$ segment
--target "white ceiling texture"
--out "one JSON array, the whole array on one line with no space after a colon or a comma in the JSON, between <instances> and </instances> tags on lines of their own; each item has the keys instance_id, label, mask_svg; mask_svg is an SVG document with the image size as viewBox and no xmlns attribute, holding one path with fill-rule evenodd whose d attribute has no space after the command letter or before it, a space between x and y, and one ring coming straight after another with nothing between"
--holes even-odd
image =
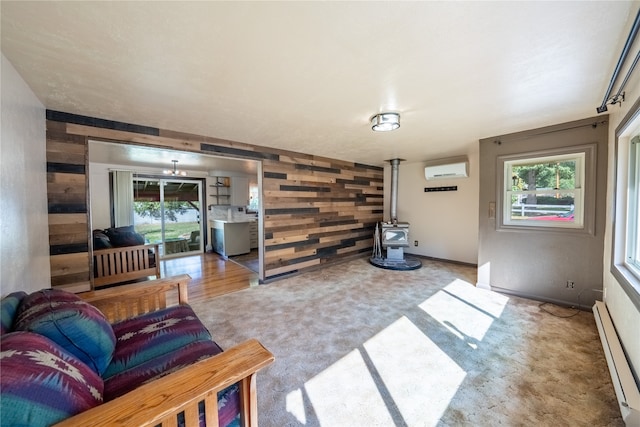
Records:
<instances>
[{"instance_id":1,"label":"white ceiling texture","mask_svg":"<svg viewBox=\"0 0 640 427\"><path fill-rule=\"evenodd\" d=\"M595 116L640 3L619 1L519 2L205 2L58 2L1 1L1 50L48 109L196 134L381 166L390 158L422 161L468 153L481 138ZM389 111L401 114L401 128L392 132L372 133L369 121L374 114Z\"/></svg>"}]
</instances>

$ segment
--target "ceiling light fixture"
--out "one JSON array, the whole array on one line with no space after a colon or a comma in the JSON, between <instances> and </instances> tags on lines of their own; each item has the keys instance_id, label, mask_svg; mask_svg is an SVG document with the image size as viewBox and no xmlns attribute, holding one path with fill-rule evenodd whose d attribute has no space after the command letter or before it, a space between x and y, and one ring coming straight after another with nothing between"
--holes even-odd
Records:
<instances>
[{"instance_id":1,"label":"ceiling light fixture","mask_svg":"<svg viewBox=\"0 0 640 427\"><path fill-rule=\"evenodd\" d=\"M165 170L162 172L167 175L178 176L185 176L188 174L184 171L177 170L177 166L178 160L172 160L173 164L173 169Z\"/></svg>"},{"instance_id":2,"label":"ceiling light fixture","mask_svg":"<svg viewBox=\"0 0 640 427\"><path fill-rule=\"evenodd\" d=\"M373 131L382 132L395 130L400 127L400 115L397 113L382 113L376 115L371 118L372 129Z\"/></svg>"}]
</instances>

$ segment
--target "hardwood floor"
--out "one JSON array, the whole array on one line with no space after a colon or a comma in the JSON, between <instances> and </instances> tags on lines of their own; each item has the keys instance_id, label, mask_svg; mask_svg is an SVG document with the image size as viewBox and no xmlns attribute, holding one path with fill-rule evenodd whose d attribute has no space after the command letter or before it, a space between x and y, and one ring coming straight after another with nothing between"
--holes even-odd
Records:
<instances>
[{"instance_id":1,"label":"hardwood floor","mask_svg":"<svg viewBox=\"0 0 640 427\"><path fill-rule=\"evenodd\" d=\"M214 253L206 253L187 257L175 258L161 261L161 274L163 278L187 273L191 278L188 291L190 302L210 299L217 296L258 285L258 274L232 261L226 260Z\"/></svg>"}]
</instances>

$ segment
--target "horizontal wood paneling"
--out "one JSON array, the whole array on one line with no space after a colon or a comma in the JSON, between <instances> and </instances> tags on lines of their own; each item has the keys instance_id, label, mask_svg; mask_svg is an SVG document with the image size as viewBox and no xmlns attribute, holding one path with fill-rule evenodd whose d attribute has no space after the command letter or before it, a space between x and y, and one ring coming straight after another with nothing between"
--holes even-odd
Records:
<instances>
[{"instance_id":1,"label":"horizontal wood paneling","mask_svg":"<svg viewBox=\"0 0 640 427\"><path fill-rule=\"evenodd\" d=\"M225 156L258 160L263 163L263 185L262 204L264 211L264 280L288 273L338 261L349 255L359 254L372 250L374 224L382 220L383 206L383 168L214 138L57 112L47 111L48 127L52 131L48 138L49 168L50 217L52 252L76 249L83 224L77 216L87 212L86 187L86 142L89 138ZM68 242L57 240L65 235L69 236ZM88 248L88 226L84 243ZM76 146L67 150L70 144L79 144L83 150Z\"/></svg>"},{"instance_id":2,"label":"horizontal wood paneling","mask_svg":"<svg viewBox=\"0 0 640 427\"><path fill-rule=\"evenodd\" d=\"M87 177L87 144L84 136L66 134L66 128L60 123L47 121L47 180L50 262L52 287L87 289L90 285L89 236Z\"/></svg>"},{"instance_id":3,"label":"horizontal wood paneling","mask_svg":"<svg viewBox=\"0 0 640 427\"><path fill-rule=\"evenodd\" d=\"M377 222L382 220L383 190L383 169L328 159L316 159L311 156L302 159L296 156L280 156L280 162L263 161L263 184L265 216L265 265L267 276L279 274L337 260L341 256L360 253L371 249L373 230Z\"/></svg>"}]
</instances>

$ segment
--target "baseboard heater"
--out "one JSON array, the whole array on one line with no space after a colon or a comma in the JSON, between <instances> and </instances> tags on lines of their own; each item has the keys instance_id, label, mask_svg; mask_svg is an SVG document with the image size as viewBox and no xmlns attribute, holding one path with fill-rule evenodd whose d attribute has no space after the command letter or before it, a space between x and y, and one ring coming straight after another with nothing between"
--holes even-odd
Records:
<instances>
[{"instance_id":1,"label":"baseboard heater","mask_svg":"<svg viewBox=\"0 0 640 427\"><path fill-rule=\"evenodd\" d=\"M640 426L640 392L612 321L605 303L600 301L596 301L593 310L597 326L617 398L623 419L627 427L636 426Z\"/></svg>"}]
</instances>

